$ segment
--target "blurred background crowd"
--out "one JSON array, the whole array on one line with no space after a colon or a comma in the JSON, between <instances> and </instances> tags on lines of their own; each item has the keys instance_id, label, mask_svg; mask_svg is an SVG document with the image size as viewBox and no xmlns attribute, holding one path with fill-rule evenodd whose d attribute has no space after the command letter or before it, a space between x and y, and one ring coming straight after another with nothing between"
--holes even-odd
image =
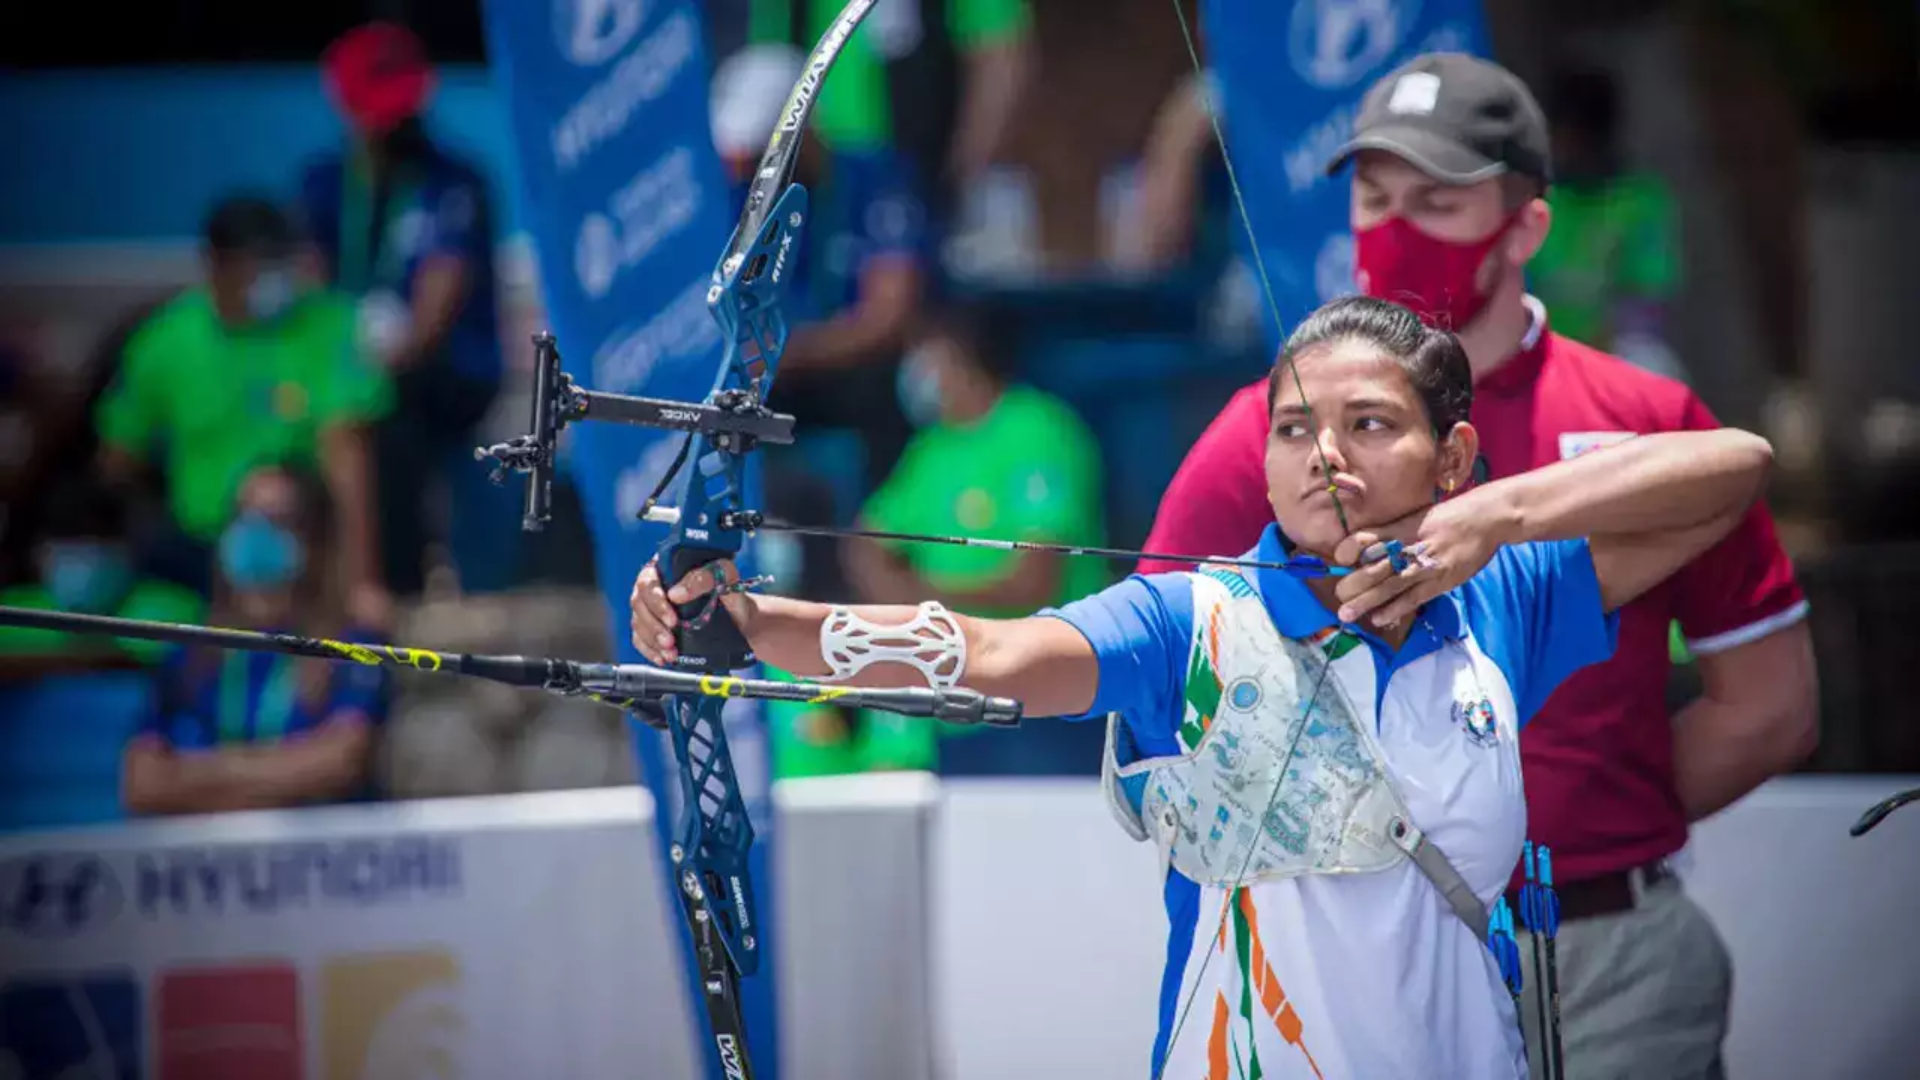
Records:
<instances>
[{"instance_id":1,"label":"blurred background crowd","mask_svg":"<svg viewBox=\"0 0 1920 1080\"><path fill-rule=\"evenodd\" d=\"M579 499L564 476L548 532L520 532L517 487L495 487L471 451L524 425L530 333L542 327L539 274L510 206L510 154L488 74L478 2L373 0L287 7L176 0L118 11L109 36L86 13L19 4L5 16L7 174L0 187L0 603L486 652L610 659L614 645ZM909 25L878 10L829 77L800 165L816 214L794 291L807 300L771 404L802 419L804 439L768 457L768 510L801 523L1137 546L1177 464L1228 395L1266 369L1263 305L1196 71L1163 0L946 0ZM1920 771L1920 741L1903 676L1920 658L1904 612L1920 595L1920 382L1901 299L1919 277L1920 131L1915 8L1896 2L1487 0L1495 57L1538 88L1555 131L1554 229L1528 276L1560 332L1690 383L1724 422L1765 432L1780 460L1770 499L1809 595L1822 683L1822 743L1809 771ZM0 826L18 828L177 812L632 783L623 719L605 708L487 685L270 657L0 630ZM760 557L789 593L876 601L934 596L972 613L1024 612L1092 593L1132 566L968 549L765 539ZM1015 734L934 730L926 721L784 706L771 714L778 776L927 768L949 775L1097 773L1100 726L1028 724ZM737 187L752 169L805 51L840 6L831 0L716 0L706 5L714 145ZM196 164L164 182L99 173L103 139ZM1683 654L1671 693L1689 694Z\"/></svg>"}]
</instances>

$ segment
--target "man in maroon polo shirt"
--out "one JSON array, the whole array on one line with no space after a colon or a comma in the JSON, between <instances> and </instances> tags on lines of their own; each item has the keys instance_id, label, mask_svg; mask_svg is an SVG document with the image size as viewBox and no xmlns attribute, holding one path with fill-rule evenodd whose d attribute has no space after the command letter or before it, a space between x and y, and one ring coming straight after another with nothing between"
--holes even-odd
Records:
<instances>
[{"instance_id":1,"label":"man in maroon polo shirt","mask_svg":"<svg viewBox=\"0 0 1920 1080\"><path fill-rule=\"evenodd\" d=\"M1736 531L1696 562L1624 610L1614 658L1577 673L1559 689L1521 736L1531 839L1551 847L1563 916L1558 948L1565 1072L1569 1078L1719 1077L1731 986L1730 958L1707 916L1685 896L1667 861L1687 842L1689 823L1713 813L1808 756L1817 741L1814 667L1804 599L1765 506L1758 505ZM1430 323L1456 329L1475 369L1473 418L1491 476L1512 475L1640 433L1717 427L1714 416L1685 386L1554 334L1543 306L1524 291L1523 269L1549 230L1550 143L1541 110L1523 83L1497 65L1458 54L1428 54L1390 73L1365 96L1352 140L1329 162L1330 173L1352 164L1351 216L1359 284L1366 293L1414 306ZM1164 495L1147 550L1200 556L1244 552L1271 520L1262 471L1268 424L1265 378L1237 393L1193 448ZM1666 707L1670 625L1677 620L1699 667L1704 696L1671 716ZM1535 1073L1542 1068L1532 985L1522 1008ZM1182 563L1144 561L1139 572L1186 568Z\"/></svg>"}]
</instances>

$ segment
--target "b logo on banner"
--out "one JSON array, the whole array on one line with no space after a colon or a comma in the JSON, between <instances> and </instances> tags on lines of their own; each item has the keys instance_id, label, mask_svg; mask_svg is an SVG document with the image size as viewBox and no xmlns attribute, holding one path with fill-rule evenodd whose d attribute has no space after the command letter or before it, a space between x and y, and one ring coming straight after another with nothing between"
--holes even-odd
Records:
<instances>
[{"instance_id":1,"label":"b logo on banner","mask_svg":"<svg viewBox=\"0 0 1920 1080\"><path fill-rule=\"evenodd\" d=\"M621 53L643 24L646 11L646 0L553 0L553 19L556 42L561 52L573 63L582 67L594 67L605 63Z\"/></svg>"},{"instance_id":2,"label":"b logo on banner","mask_svg":"<svg viewBox=\"0 0 1920 1080\"><path fill-rule=\"evenodd\" d=\"M1290 55L1294 69L1307 83L1326 90L1337 90L1353 85L1396 51L1407 32L1417 21L1422 0L1296 0L1290 23Z\"/></svg>"}]
</instances>

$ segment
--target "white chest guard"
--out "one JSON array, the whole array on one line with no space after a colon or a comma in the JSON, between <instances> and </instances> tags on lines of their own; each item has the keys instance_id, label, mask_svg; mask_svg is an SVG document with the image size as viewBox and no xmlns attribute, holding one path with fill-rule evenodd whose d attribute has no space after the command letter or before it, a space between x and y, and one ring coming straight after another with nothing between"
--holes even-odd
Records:
<instances>
[{"instance_id":1,"label":"white chest guard","mask_svg":"<svg viewBox=\"0 0 1920 1080\"><path fill-rule=\"evenodd\" d=\"M1137 840L1154 839L1165 863L1196 882L1226 887L1303 875L1376 872L1411 858L1482 941L1487 935L1488 912L1458 872L1412 822L1365 715L1355 710L1330 665L1358 641L1333 631L1313 641L1284 638L1275 628L1251 582L1236 572L1209 570L1191 574L1194 618L1179 739L1185 753L1120 764L1120 751L1133 743L1120 715L1109 715L1102 784L1123 827Z\"/></svg>"}]
</instances>

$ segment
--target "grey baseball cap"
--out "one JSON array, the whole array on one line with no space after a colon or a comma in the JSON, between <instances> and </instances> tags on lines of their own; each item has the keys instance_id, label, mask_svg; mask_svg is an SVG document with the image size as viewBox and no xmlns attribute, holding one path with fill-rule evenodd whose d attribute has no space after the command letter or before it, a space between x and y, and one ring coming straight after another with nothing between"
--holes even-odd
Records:
<instances>
[{"instance_id":1,"label":"grey baseball cap","mask_svg":"<svg viewBox=\"0 0 1920 1080\"><path fill-rule=\"evenodd\" d=\"M1429 53L1413 58L1377 82L1363 98L1353 136L1330 160L1326 172L1335 174L1362 150L1373 149L1395 154L1433 178L1449 184L1470 184L1510 172L1550 183L1552 171L1548 125L1541 107L1523 81L1501 66L1473 56L1456 53Z\"/></svg>"}]
</instances>

